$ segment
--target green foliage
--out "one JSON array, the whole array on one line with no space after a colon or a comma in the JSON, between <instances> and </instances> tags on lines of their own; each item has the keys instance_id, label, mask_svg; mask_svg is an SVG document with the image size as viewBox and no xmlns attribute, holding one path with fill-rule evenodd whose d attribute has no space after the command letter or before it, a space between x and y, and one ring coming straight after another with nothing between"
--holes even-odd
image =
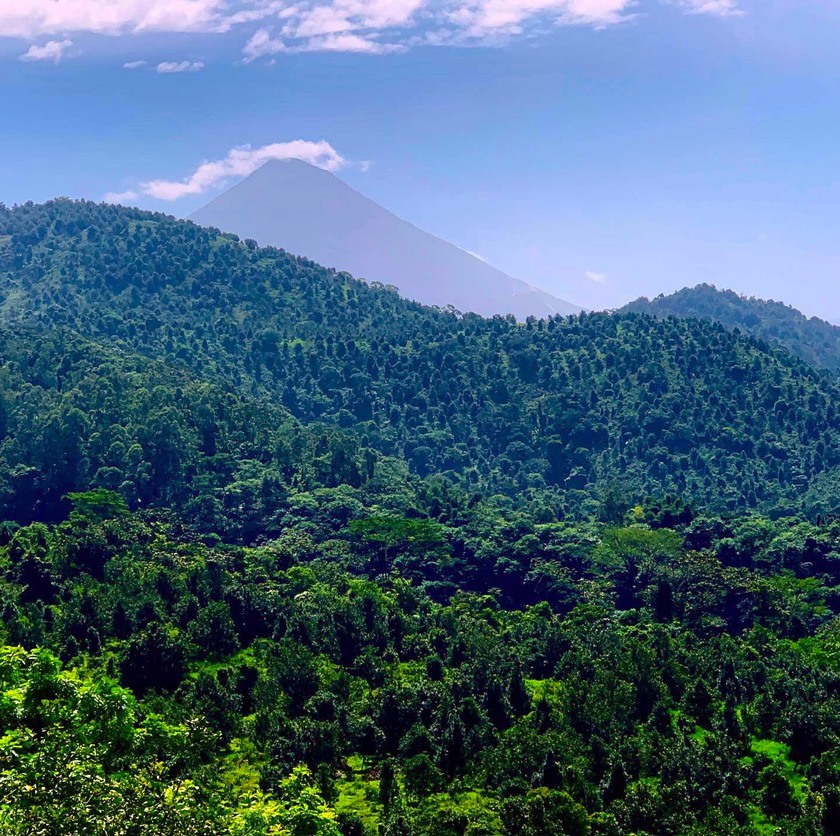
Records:
<instances>
[{"instance_id":1,"label":"green foliage","mask_svg":"<svg viewBox=\"0 0 840 836\"><path fill-rule=\"evenodd\" d=\"M269 247L263 250L212 230L131 209L60 200L41 206L29 204L0 212L0 234L12 242L0 276L1 319L10 329L3 338L2 453L7 462L5 516L23 521L60 518L60 496L99 487L120 491L132 505L178 506L208 530L253 539L271 529L270 511L295 483L356 489L385 477L381 457L397 458L421 478L439 474L461 489L539 501L548 513L592 514L596 505L616 523L621 511L650 495L679 497L716 509L836 510L834 483L840 470L840 387L811 368L710 322L625 315L588 315L517 324L510 318L485 319L429 309ZM329 432L306 431L295 422L331 424Z\"/></svg>"},{"instance_id":2,"label":"green foliage","mask_svg":"<svg viewBox=\"0 0 840 836\"><path fill-rule=\"evenodd\" d=\"M116 492L102 488L98 488L87 492L71 493L66 498L72 503L72 509L69 520L76 523L96 522L128 514L128 507L122 496Z\"/></svg>"},{"instance_id":3,"label":"green foliage","mask_svg":"<svg viewBox=\"0 0 840 836\"><path fill-rule=\"evenodd\" d=\"M719 290L712 285L704 284L691 288L685 288L669 296L662 295L650 300L642 298L625 306L624 311L650 314L661 317L674 316L708 319L720 323L729 328L736 328L767 342L782 345L795 355L818 368L840 371L840 328L815 317L807 317L796 309L779 302L744 297L730 290Z\"/></svg>"},{"instance_id":4,"label":"green foliage","mask_svg":"<svg viewBox=\"0 0 840 836\"><path fill-rule=\"evenodd\" d=\"M0 519L0 723L0 831L11 834L142 836L433 836L836 833L840 812L840 524L834 517L840 481L840 385L831 377L718 324L626 314L516 322L428 309L298 258L159 215L65 200L0 210Z\"/></svg>"},{"instance_id":5,"label":"green foliage","mask_svg":"<svg viewBox=\"0 0 840 836\"><path fill-rule=\"evenodd\" d=\"M523 514L477 504L460 508L461 525L373 513L338 532L313 529L309 512L291 522L284 539L253 548L199 542L176 523L126 512L21 528L0 547L6 640L24 644L0 650L0 822L7 833L451 834L818 832L838 801L831 788L840 775L840 523L815 526L796 519L698 517L678 529L592 524L532 525L533 535L522 535ZM528 571L534 560L566 566L573 601L543 599L544 575ZM427 549L437 557L414 561L410 584L398 568L404 556ZM48 579L33 590L18 581L35 561ZM95 570L78 558L95 541L107 542ZM519 525L518 535L534 538L527 550L498 535ZM663 584L669 591L669 613L662 613Z\"/></svg>"}]
</instances>

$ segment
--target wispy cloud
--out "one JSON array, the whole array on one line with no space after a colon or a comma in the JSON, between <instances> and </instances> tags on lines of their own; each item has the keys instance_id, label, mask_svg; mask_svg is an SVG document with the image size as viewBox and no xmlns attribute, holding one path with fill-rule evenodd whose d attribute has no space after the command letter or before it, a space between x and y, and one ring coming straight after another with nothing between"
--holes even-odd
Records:
<instances>
[{"instance_id":1,"label":"wispy cloud","mask_svg":"<svg viewBox=\"0 0 840 836\"><path fill-rule=\"evenodd\" d=\"M584 275L588 280L597 284L605 284L608 280L608 276L602 272L590 271L586 271Z\"/></svg>"},{"instance_id":2,"label":"wispy cloud","mask_svg":"<svg viewBox=\"0 0 840 836\"><path fill-rule=\"evenodd\" d=\"M495 36L513 36L523 34L528 24L539 23L554 25L586 25L602 27L621 22L630 8L636 4L631 0L466 0L456 4L447 14L450 29L454 34L479 39Z\"/></svg>"},{"instance_id":3,"label":"wispy cloud","mask_svg":"<svg viewBox=\"0 0 840 836\"><path fill-rule=\"evenodd\" d=\"M335 51L381 53L402 51L410 45L475 42L491 43L526 33L530 28L569 25L587 25L601 27L621 22L637 0L332 0L328 2L304 2L284 9L284 21L273 30L266 25L256 32L245 46L245 61L282 52Z\"/></svg>"},{"instance_id":4,"label":"wispy cloud","mask_svg":"<svg viewBox=\"0 0 840 836\"><path fill-rule=\"evenodd\" d=\"M107 193L103 196L103 200L107 203L120 204L130 204L137 200L139 194L135 191L129 190L124 192L111 192Z\"/></svg>"},{"instance_id":5,"label":"wispy cloud","mask_svg":"<svg viewBox=\"0 0 840 836\"><path fill-rule=\"evenodd\" d=\"M211 31L225 28L228 4L223 0L0 0L0 36L29 38L75 32L86 32L114 35L155 31L163 32Z\"/></svg>"},{"instance_id":6,"label":"wispy cloud","mask_svg":"<svg viewBox=\"0 0 840 836\"><path fill-rule=\"evenodd\" d=\"M185 60L178 62L161 62L156 67L157 72L163 74L169 74L191 72L197 72L204 68L204 63L199 61L193 62Z\"/></svg>"},{"instance_id":7,"label":"wispy cloud","mask_svg":"<svg viewBox=\"0 0 840 836\"><path fill-rule=\"evenodd\" d=\"M199 195L219 186L231 178L248 176L268 161L277 160L299 159L330 171L337 171L349 163L326 141L295 140L288 142L276 143L256 148L245 146L232 149L223 159L203 162L187 177L181 180L158 179L141 183L137 190L108 194L103 197L108 202L130 202L142 195L165 201L174 201L190 195Z\"/></svg>"},{"instance_id":8,"label":"wispy cloud","mask_svg":"<svg viewBox=\"0 0 840 836\"><path fill-rule=\"evenodd\" d=\"M285 53L318 52L343 52L373 54L385 54L405 51L406 47L399 44L382 43L369 36L360 35L352 32L327 34L312 37L300 42L287 43L282 36L274 37L265 29L259 29L248 42L243 51L246 63L264 57Z\"/></svg>"},{"instance_id":9,"label":"wispy cloud","mask_svg":"<svg viewBox=\"0 0 840 836\"><path fill-rule=\"evenodd\" d=\"M265 28L261 28L250 38L243 49L243 54L247 63L261 57L271 56L286 51L287 47L281 38L277 37L272 37L271 33Z\"/></svg>"},{"instance_id":10,"label":"wispy cloud","mask_svg":"<svg viewBox=\"0 0 840 836\"><path fill-rule=\"evenodd\" d=\"M73 46L72 40L63 40L61 41L50 41L40 46L36 45L31 45L27 52L20 56L20 61L50 61L56 64L60 63L68 49Z\"/></svg>"},{"instance_id":11,"label":"wispy cloud","mask_svg":"<svg viewBox=\"0 0 840 836\"><path fill-rule=\"evenodd\" d=\"M708 15L722 17L742 16L744 14L743 10L739 7L738 0L675 0L675 4L682 8L688 14Z\"/></svg>"},{"instance_id":12,"label":"wispy cloud","mask_svg":"<svg viewBox=\"0 0 840 836\"><path fill-rule=\"evenodd\" d=\"M739 0L106 0L0 0L0 36L33 39L44 37L67 37L76 33L95 33L115 36L152 33L222 33L242 30L245 62L286 53L333 51L378 54L398 52L422 44L495 44L565 26L606 27L616 25L663 4L676 7L689 15L740 16Z\"/></svg>"},{"instance_id":13,"label":"wispy cloud","mask_svg":"<svg viewBox=\"0 0 840 836\"><path fill-rule=\"evenodd\" d=\"M129 70L138 69L146 66L148 62L144 60L138 60L129 62L123 64L124 68Z\"/></svg>"}]
</instances>

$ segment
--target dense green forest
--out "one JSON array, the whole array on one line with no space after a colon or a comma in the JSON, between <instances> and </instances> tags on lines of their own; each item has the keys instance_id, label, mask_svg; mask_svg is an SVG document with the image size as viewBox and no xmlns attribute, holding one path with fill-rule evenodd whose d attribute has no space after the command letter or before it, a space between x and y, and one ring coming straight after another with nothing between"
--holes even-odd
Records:
<instances>
[{"instance_id":1,"label":"dense green forest","mask_svg":"<svg viewBox=\"0 0 840 836\"><path fill-rule=\"evenodd\" d=\"M840 834L840 522L840 385L832 374L718 323L629 313L515 322L431 309L274 249L140 210L63 200L0 210L0 521L0 833L33 835L200 836L543 836Z\"/></svg>"},{"instance_id":2,"label":"dense green forest","mask_svg":"<svg viewBox=\"0 0 840 836\"><path fill-rule=\"evenodd\" d=\"M123 208L64 200L0 211L0 320L16 333L48 334L58 356L64 349L56 329L154 360L260 404L285 407L298 421L330 423L352 435L360 446L406 462L418 477L440 474L462 486L517 497L549 492L568 513L592 513L591 498L614 488L634 496L677 494L719 511L753 506L776 512L836 510L840 460L840 390L836 379L717 324L629 315L592 315L515 323L512 318L485 319L426 308L289 255L166 217ZM20 444L9 463L31 466ZM77 395L56 383L63 403ZM62 359L57 356L44 365L61 368ZM133 431L123 416L111 422ZM97 460L96 467L127 467ZM55 386L47 377L37 392ZM15 389L10 400L23 406Z\"/></svg>"},{"instance_id":3,"label":"dense green forest","mask_svg":"<svg viewBox=\"0 0 840 836\"><path fill-rule=\"evenodd\" d=\"M781 345L798 357L819 368L840 371L840 328L816 317L808 317L792 307L783 303L742 296L730 290L721 290L708 283L691 288L685 288L671 295L661 295L653 299L641 298L624 307L621 312L643 313L663 317L688 317L712 320L732 329L737 328L760 339Z\"/></svg>"},{"instance_id":4,"label":"dense green forest","mask_svg":"<svg viewBox=\"0 0 840 836\"><path fill-rule=\"evenodd\" d=\"M458 522L413 519L369 509L340 529L303 511L288 519L281 537L252 548L209 545L164 514L131 514L116 493L75 494L66 523L6 528L0 553L4 640L0 664L0 790L3 833L202 834L609 834L840 833L840 527L791 519L695 517L686 508L634 507L620 525L534 521L527 513L490 500L461 509Z\"/></svg>"}]
</instances>

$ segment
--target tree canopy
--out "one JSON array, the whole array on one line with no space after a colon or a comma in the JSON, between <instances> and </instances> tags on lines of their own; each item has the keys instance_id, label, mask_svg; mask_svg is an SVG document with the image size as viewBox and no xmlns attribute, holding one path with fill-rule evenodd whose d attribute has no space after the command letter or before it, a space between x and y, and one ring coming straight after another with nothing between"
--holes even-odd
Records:
<instances>
[{"instance_id":1,"label":"tree canopy","mask_svg":"<svg viewBox=\"0 0 840 836\"><path fill-rule=\"evenodd\" d=\"M427 308L276 249L139 210L62 200L0 209L0 825L8 834L147 836L547 836L840 834L840 386L833 375L720 323L623 312L519 323Z\"/></svg>"}]
</instances>

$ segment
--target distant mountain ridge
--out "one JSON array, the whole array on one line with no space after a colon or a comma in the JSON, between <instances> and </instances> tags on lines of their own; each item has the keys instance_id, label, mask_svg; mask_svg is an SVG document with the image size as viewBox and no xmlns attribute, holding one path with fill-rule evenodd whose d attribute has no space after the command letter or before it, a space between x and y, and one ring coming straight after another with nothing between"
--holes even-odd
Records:
<instances>
[{"instance_id":1,"label":"distant mountain ridge","mask_svg":"<svg viewBox=\"0 0 840 836\"><path fill-rule=\"evenodd\" d=\"M201 225L215 227L265 245L272 245L371 282L397 286L403 296L423 303L486 315L512 314L520 319L580 313L580 308L510 276L464 250L418 228L375 203L332 174L299 160L269 161L256 172L193 214L190 219Z\"/></svg>"},{"instance_id":2,"label":"distant mountain ridge","mask_svg":"<svg viewBox=\"0 0 840 836\"><path fill-rule=\"evenodd\" d=\"M795 355L817 368L840 371L840 327L816 317L809 317L785 303L743 296L731 290L721 290L710 284L702 284L692 288L685 288L669 296L661 295L651 300L644 296L622 308L621 312L645 313L661 317L673 316L712 320L730 328L737 328L764 341L782 345Z\"/></svg>"}]
</instances>

